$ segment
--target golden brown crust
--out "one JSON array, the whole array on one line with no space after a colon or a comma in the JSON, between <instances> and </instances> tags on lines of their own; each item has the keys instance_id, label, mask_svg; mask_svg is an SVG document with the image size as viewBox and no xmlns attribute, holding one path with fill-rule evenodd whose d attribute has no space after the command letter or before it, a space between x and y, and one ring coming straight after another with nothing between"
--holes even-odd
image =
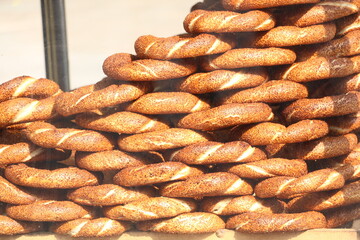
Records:
<instances>
[{"instance_id":1,"label":"golden brown crust","mask_svg":"<svg viewBox=\"0 0 360 240\"><path fill-rule=\"evenodd\" d=\"M307 165L304 160L297 159L287 160L289 159L276 158L272 158L274 159L269 159L253 162L241 164L236 164L238 165L220 167L221 170L235 174L242 178L258 179L279 176L299 177L307 174Z\"/></svg>"},{"instance_id":2,"label":"golden brown crust","mask_svg":"<svg viewBox=\"0 0 360 240\"><path fill-rule=\"evenodd\" d=\"M75 162L78 167L86 169L90 171L98 171L119 170L128 167L138 166L142 166L152 162L149 159L148 155L144 154L136 154L126 153L122 151L118 150L109 150L111 151L91 152L75 152Z\"/></svg>"},{"instance_id":3,"label":"golden brown crust","mask_svg":"<svg viewBox=\"0 0 360 240\"><path fill-rule=\"evenodd\" d=\"M359 131L356 129L360 128L360 117L359 112L356 113L343 116L335 117L327 119L327 122L329 126L330 134L333 135L343 135L349 133L353 131Z\"/></svg>"},{"instance_id":4,"label":"golden brown crust","mask_svg":"<svg viewBox=\"0 0 360 240\"><path fill-rule=\"evenodd\" d=\"M90 209L81 206L77 204L70 201L55 201L44 200L40 201L37 201L33 203L25 205L7 205L6 210L6 214L10 217L18 220L31 221L36 221L34 222L43 221L66 221L81 218L92 218L92 214Z\"/></svg>"},{"instance_id":5,"label":"golden brown crust","mask_svg":"<svg viewBox=\"0 0 360 240\"><path fill-rule=\"evenodd\" d=\"M255 233L285 232L302 231L310 229L322 228L326 228L326 219L324 215L319 212L312 211L303 213L291 214L284 213L278 214L251 213L240 214L230 218L226 223L226 228L233 229L240 232Z\"/></svg>"},{"instance_id":6,"label":"golden brown crust","mask_svg":"<svg viewBox=\"0 0 360 240\"><path fill-rule=\"evenodd\" d=\"M326 42L331 40L335 37L336 31L336 25L333 23L325 23L301 28L294 26L279 26L268 31L263 33L259 33L251 44L252 46L257 47L285 47L292 46L313 44Z\"/></svg>"},{"instance_id":7,"label":"golden brown crust","mask_svg":"<svg viewBox=\"0 0 360 240\"><path fill-rule=\"evenodd\" d=\"M256 87L243 90L235 90L227 92L221 95L219 100L222 104L237 103L263 102L264 103L278 103L291 101L308 97L308 92L307 88L303 85L298 83L293 82L284 80L273 80L264 83Z\"/></svg>"},{"instance_id":8,"label":"golden brown crust","mask_svg":"<svg viewBox=\"0 0 360 240\"><path fill-rule=\"evenodd\" d=\"M288 64L292 64L296 58L296 54L292 50L279 48L236 48L238 49L233 49L221 54L219 54L208 56L200 57L200 65L202 70L206 71L210 71L222 69L247 68L245 67L271 66L281 65Z\"/></svg>"},{"instance_id":9,"label":"golden brown crust","mask_svg":"<svg viewBox=\"0 0 360 240\"><path fill-rule=\"evenodd\" d=\"M214 11L198 10L194 10L187 15L183 23L185 30L190 33L204 33L208 32L212 33L235 32L249 32L269 30L275 26L275 22L272 15L266 12L256 10L244 13L240 13L229 11Z\"/></svg>"},{"instance_id":10,"label":"golden brown crust","mask_svg":"<svg viewBox=\"0 0 360 240\"><path fill-rule=\"evenodd\" d=\"M31 143L23 142L13 144L9 145L5 144L0 144L0 165L4 165L18 163L26 162L43 161L57 161L64 160L70 157L71 152L58 149L47 149L39 147Z\"/></svg>"},{"instance_id":11,"label":"golden brown crust","mask_svg":"<svg viewBox=\"0 0 360 240\"><path fill-rule=\"evenodd\" d=\"M221 218L214 214L208 213L197 212L195 213L185 213L169 219L150 220L150 221L139 222L136 224L136 228L141 231L148 231L168 233L187 234L215 232L218 230L225 228L225 223Z\"/></svg>"},{"instance_id":12,"label":"golden brown crust","mask_svg":"<svg viewBox=\"0 0 360 240\"><path fill-rule=\"evenodd\" d=\"M221 172L216 172L214 173L209 173L197 176L190 177L187 180L164 184L160 189L160 195L168 197L186 197L195 198L209 196L215 196L238 195L247 195L252 194L253 190L252 186L246 181L231 173Z\"/></svg>"},{"instance_id":13,"label":"golden brown crust","mask_svg":"<svg viewBox=\"0 0 360 240\"><path fill-rule=\"evenodd\" d=\"M138 201L143 200L155 195L155 189L151 187L134 188L134 189L122 187L114 184L102 184L104 185L92 186L87 186L72 190L67 193L67 198L79 204L85 205L96 206L108 206L120 204L126 204L134 201Z\"/></svg>"},{"instance_id":14,"label":"golden brown crust","mask_svg":"<svg viewBox=\"0 0 360 240\"><path fill-rule=\"evenodd\" d=\"M179 162L165 162L161 163L149 164L148 165L136 167L131 167L125 168L121 170L114 176L113 181L116 184L123 186L137 186L148 185L178 180L182 180L190 178L197 175L201 175L204 173L199 169L194 167L190 167L183 163Z\"/></svg>"},{"instance_id":15,"label":"golden brown crust","mask_svg":"<svg viewBox=\"0 0 360 240\"><path fill-rule=\"evenodd\" d=\"M155 92L144 95L126 107L127 111L135 112L145 114L176 114L196 112L206 110L210 108L210 104L198 97L192 94L184 92Z\"/></svg>"},{"instance_id":16,"label":"golden brown crust","mask_svg":"<svg viewBox=\"0 0 360 240\"><path fill-rule=\"evenodd\" d=\"M69 235L72 237L98 237L96 238L103 237L108 237L120 235L124 232L128 230L132 227L131 223L123 222L110 219L106 218L99 218L95 219L77 219L66 222L54 223L50 226L50 231L58 234L62 234Z\"/></svg>"},{"instance_id":17,"label":"golden brown crust","mask_svg":"<svg viewBox=\"0 0 360 240\"><path fill-rule=\"evenodd\" d=\"M0 102L1 102L15 98L23 97L27 97L35 99L42 99L50 97L59 92L60 89L58 84L53 81L48 79L42 78L37 79L29 76L20 76L5 82L0 85Z\"/></svg>"},{"instance_id":18,"label":"golden brown crust","mask_svg":"<svg viewBox=\"0 0 360 240\"><path fill-rule=\"evenodd\" d=\"M202 165L212 164L227 163L240 163L256 161L267 158L265 154L262 150L252 147L248 143L241 141L237 141L222 143L220 142L208 141L206 142L190 145L172 153L168 160L169 161L175 161L182 162L187 164Z\"/></svg>"},{"instance_id":19,"label":"golden brown crust","mask_svg":"<svg viewBox=\"0 0 360 240\"><path fill-rule=\"evenodd\" d=\"M275 74L275 77L278 79L288 80L298 82L307 82L314 81L331 78L345 77L356 73L360 72L360 56L356 56L352 57L327 58L323 57L315 57L302 62L295 63L288 67L278 69Z\"/></svg>"},{"instance_id":20,"label":"golden brown crust","mask_svg":"<svg viewBox=\"0 0 360 240\"><path fill-rule=\"evenodd\" d=\"M29 204L35 201L37 198L24 191L22 189L8 181L8 180L0 176L0 201L3 202L13 204Z\"/></svg>"},{"instance_id":21,"label":"golden brown crust","mask_svg":"<svg viewBox=\"0 0 360 240\"><path fill-rule=\"evenodd\" d=\"M41 122L34 122L25 131L27 138L35 144L41 146L45 148L57 148L73 150L82 151L99 151L112 150L114 147L114 143L115 141L114 136L111 135L90 130L82 130L70 128L57 128L53 125L49 123Z\"/></svg>"},{"instance_id":22,"label":"golden brown crust","mask_svg":"<svg viewBox=\"0 0 360 240\"><path fill-rule=\"evenodd\" d=\"M240 126L231 130L231 139L233 139L245 141L252 145L264 145L284 143L290 143L303 142L312 140L323 137L327 135L329 131L329 127L325 121L317 120L303 120L296 123L287 126L277 123L267 122L251 125Z\"/></svg>"},{"instance_id":23,"label":"golden brown crust","mask_svg":"<svg viewBox=\"0 0 360 240\"><path fill-rule=\"evenodd\" d=\"M197 206L195 201L190 199L181 199L161 197L156 197L143 200L137 201L123 205L116 206L104 208L104 215L109 218L127 221L144 221L157 219L164 218L174 217L180 214L185 213L191 212L195 211Z\"/></svg>"},{"instance_id":24,"label":"golden brown crust","mask_svg":"<svg viewBox=\"0 0 360 240\"><path fill-rule=\"evenodd\" d=\"M359 43L360 39L360 30L356 30L351 32L350 32L343 36L344 37L334 39L325 43L314 45L305 46L301 46L301 50L296 51L297 57L297 61L304 61L310 58L317 57L324 57L331 58L344 57L356 55L360 53L360 47Z\"/></svg>"},{"instance_id":25,"label":"golden brown crust","mask_svg":"<svg viewBox=\"0 0 360 240\"><path fill-rule=\"evenodd\" d=\"M15 124L27 122L31 122L45 120L49 120L55 118L57 115L57 113L54 106L56 97L52 95L51 97L39 100L28 98L17 98L5 101L0 103L0 110L3 114L0 115L0 129Z\"/></svg>"},{"instance_id":26,"label":"golden brown crust","mask_svg":"<svg viewBox=\"0 0 360 240\"><path fill-rule=\"evenodd\" d=\"M300 197L292 199L288 204L289 211L294 212L308 211L310 210L321 211L325 210L349 205L359 203L360 201L359 191L360 187L360 181L356 181L345 185L344 187L340 189L335 191L321 192L310 193Z\"/></svg>"},{"instance_id":27,"label":"golden brown crust","mask_svg":"<svg viewBox=\"0 0 360 240\"><path fill-rule=\"evenodd\" d=\"M335 189L339 189L343 187L345 183L345 177L339 172L333 169L320 169L299 177L298 178L282 176L279 176L266 179L258 183L255 187L254 191L256 195L261 198L269 198L273 197L289 199L295 196L301 195L306 193L315 192L327 191Z\"/></svg>"},{"instance_id":28,"label":"golden brown crust","mask_svg":"<svg viewBox=\"0 0 360 240\"><path fill-rule=\"evenodd\" d=\"M302 4L317 3L321 0L260 0L262 1L256 0L222 0L222 5L223 3L224 8L235 11L256 9L277 7L289 5Z\"/></svg>"},{"instance_id":29,"label":"golden brown crust","mask_svg":"<svg viewBox=\"0 0 360 240\"><path fill-rule=\"evenodd\" d=\"M0 215L0 235L9 235L24 234L28 233L41 231L45 230L43 223L39 222L28 222L18 221L11 218L7 216Z\"/></svg>"},{"instance_id":30,"label":"golden brown crust","mask_svg":"<svg viewBox=\"0 0 360 240\"><path fill-rule=\"evenodd\" d=\"M104 73L108 76L112 78L117 80L134 81L151 81L164 80L183 77L187 76L193 73L197 70L197 66L195 60L191 58L174 60L170 61L149 59L142 59L138 60L134 59L128 54L117 53L110 56L104 61L103 66ZM124 61L124 58L128 60Z\"/></svg>"},{"instance_id":31,"label":"golden brown crust","mask_svg":"<svg viewBox=\"0 0 360 240\"><path fill-rule=\"evenodd\" d=\"M58 168L53 170L43 169L39 169L22 164L8 165L5 170L5 177L11 182L23 186L42 188L52 188L61 189L76 188L84 186L95 185L99 184L99 180L96 175L86 170L71 166L63 168Z\"/></svg>"},{"instance_id":32,"label":"golden brown crust","mask_svg":"<svg viewBox=\"0 0 360 240\"><path fill-rule=\"evenodd\" d=\"M162 130L151 132L122 137L120 136L118 140L118 144L120 149L131 152L136 152L153 151L169 149L181 147L189 145L196 143L203 142L210 140L211 138L209 134L194 131L189 129L175 128L169 128L171 129Z\"/></svg>"},{"instance_id":33,"label":"golden brown crust","mask_svg":"<svg viewBox=\"0 0 360 240\"><path fill-rule=\"evenodd\" d=\"M188 128L205 131L209 131L221 129L233 126L258 122L268 121L272 120L273 116L272 110L267 104L261 103L235 103L231 104L228 104L202 111L188 114L180 120L177 124L180 127L184 128Z\"/></svg>"},{"instance_id":34,"label":"golden brown crust","mask_svg":"<svg viewBox=\"0 0 360 240\"><path fill-rule=\"evenodd\" d=\"M175 90L187 92L194 94L200 94L212 92L222 91L232 89L244 88L253 87L257 86L268 80L268 75L264 68L250 68L246 69L240 69L232 71L228 70L217 70L209 72L200 73L195 73L184 79L176 81L175 86Z\"/></svg>"},{"instance_id":35,"label":"golden brown crust","mask_svg":"<svg viewBox=\"0 0 360 240\"><path fill-rule=\"evenodd\" d=\"M232 215L239 214L247 212L270 213L281 213L285 212L286 208L286 203L277 199L262 199L255 197L251 195L246 196L232 197L210 197L204 198L201 202L201 210L206 212L210 212L219 215Z\"/></svg>"},{"instance_id":36,"label":"golden brown crust","mask_svg":"<svg viewBox=\"0 0 360 240\"><path fill-rule=\"evenodd\" d=\"M352 91L347 93L339 95L331 96L327 96L322 98L302 99L297 100L289 105L283 109L282 113L288 122L292 122L307 119L322 118L327 117L340 116L358 112L360 111L360 108L358 104L360 100L360 92Z\"/></svg>"},{"instance_id":37,"label":"golden brown crust","mask_svg":"<svg viewBox=\"0 0 360 240\"><path fill-rule=\"evenodd\" d=\"M294 25L300 27L304 27L331 21L353 14L359 11L358 7L354 4L349 1L327 0L315 4L291 7L286 10L286 14L280 15L277 19L281 25Z\"/></svg>"},{"instance_id":38,"label":"golden brown crust","mask_svg":"<svg viewBox=\"0 0 360 240\"><path fill-rule=\"evenodd\" d=\"M327 222L327 228L333 228L340 227L347 223L357 219L360 217L360 207L359 203L354 205L347 206L345 207L341 207L329 210L324 212Z\"/></svg>"},{"instance_id":39,"label":"golden brown crust","mask_svg":"<svg viewBox=\"0 0 360 240\"><path fill-rule=\"evenodd\" d=\"M360 28L360 14L358 13L336 20L337 30L337 34L338 36L342 36L352 31L359 30Z\"/></svg>"},{"instance_id":40,"label":"golden brown crust","mask_svg":"<svg viewBox=\"0 0 360 240\"><path fill-rule=\"evenodd\" d=\"M339 156L350 153L355 147L358 142L356 135L352 133L335 137L327 136L319 139L306 142L289 144L277 144L269 145L265 148L267 152L270 157L286 157L290 159L295 159L314 160L330 158Z\"/></svg>"},{"instance_id":41,"label":"golden brown crust","mask_svg":"<svg viewBox=\"0 0 360 240\"><path fill-rule=\"evenodd\" d=\"M94 112L88 112L76 115L75 121L78 125L88 129L96 130L101 131L122 133L129 134L134 134L154 131L166 129L170 128L169 123L165 120L158 117L153 117L131 112L125 111L118 112L113 112L102 114L98 114Z\"/></svg>"},{"instance_id":42,"label":"golden brown crust","mask_svg":"<svg viewBox=\"0 0 360 240\"><path fill-rule=\"evenodd\" d=\"M147 83L129 82L118 81L110 78L105 78L95 84L82 87L69 92L65 92L61 94L56 98L55 107L56 111L63 116L67 116L96 109L108 107L131 101L136 99L148 92L152 91L152 86Z\"/></svg>"},{"instance_id":43,"label":"golden brown crust","mask_svg":"<svg viewBox=\"0 0 360 240\"><path fill-rule=\"evenodd\" d=\"M233 48L236 44L233 38L223 35L202 34L194 36L187 34L183 34L165 38L161 38L150 35L141 36L136 40L134 45L137 56L141 58L162 59L187 58L215 54L224 52Z\"/></svg>"}]
</instances>

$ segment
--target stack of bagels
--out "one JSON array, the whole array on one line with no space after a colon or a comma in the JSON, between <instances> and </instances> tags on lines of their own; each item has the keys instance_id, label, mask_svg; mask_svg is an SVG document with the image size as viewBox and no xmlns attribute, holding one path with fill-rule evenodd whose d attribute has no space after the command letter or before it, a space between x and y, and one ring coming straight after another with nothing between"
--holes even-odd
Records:
<instances>
[{"instance_id":1,"label":"stack of bagels","mask_svg":"<svg viewBox=\"0 0 360 240\"><path fill-rule=\"evenodd\" d=\"M226 229L250 233L302 231L310 229L343 227L360 217L360 147L357 136L360 125L360 1L356 0L206 0L193 6L184 20L184 28L187 33L169 37L141 36L134 42L136 54L116 53L104 60L103 69L106 77L94 85L84 86L69 92L62 92L57 84L50 80L21 76L0 85L0 166L0 235L21 234L38 231L46 231L78 237L102 237L120 235L127 230L173 233L206 233Z\"/></svg>"}]
</instances>

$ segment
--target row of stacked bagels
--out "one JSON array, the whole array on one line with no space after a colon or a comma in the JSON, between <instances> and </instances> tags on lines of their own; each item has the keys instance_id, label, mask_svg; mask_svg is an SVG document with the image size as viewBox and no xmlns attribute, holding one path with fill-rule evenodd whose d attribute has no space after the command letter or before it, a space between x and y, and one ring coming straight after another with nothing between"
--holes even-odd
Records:
<instances>
[{"instance_id":1,"label":"row of stacked bagels","mask_svg":"<svg viewBox=\"0 0 360 240\"><path fill-rule=\"evenodd\" d=\"M0 109L4 114L0 118L0 162L3 170L0 179L0 201L4 214L0 216L0 234L19 234L37 231L47 231L79 237L101 237L119 235L130 229L171 233L197 233L214 232L226 228L249 233L299 231L310 229L340 227L360 216L359 149L356 131L360 127L359 112L360 35L359 24L359 1L281 0L274 1L234 0L205 0L194 6L183 22L186 34L162 38L149 35L139 37L135 43L136 56L125 53L116 53L104 60L103 69L107 77L94 84L63 93L54 81L23 76L13 79L0 86Z\"/></svg>"}]
</instances>

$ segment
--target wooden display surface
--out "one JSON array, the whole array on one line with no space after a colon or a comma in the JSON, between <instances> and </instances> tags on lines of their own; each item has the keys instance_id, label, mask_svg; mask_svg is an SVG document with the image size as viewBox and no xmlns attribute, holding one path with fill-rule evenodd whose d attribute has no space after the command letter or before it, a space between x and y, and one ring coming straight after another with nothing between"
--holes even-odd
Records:
<instances>
[{"instance_id":1,"label":"wooden display surface","mask_svg":"<svg viewBox=\"0 0 360 240\"><path fill-rule=\"evenodd\" d=\"M143 232L127 232L118 237L107 237L101 239L118 240L234 240L232 239L241 240L357 240L357 231L354 229L315 229L302 232L286 233L253 234L240 233L229 230L221 230L216 233L206 234L185 234L179 235L159 233ZM13 236L4 236L0 237L0 240L52 240L58 240L83 239L81 240L90 239L99 239L97 238L72 238L65 235L61 235L45 233L34 233L30 234Z\"/></svg>"}]
</instances>

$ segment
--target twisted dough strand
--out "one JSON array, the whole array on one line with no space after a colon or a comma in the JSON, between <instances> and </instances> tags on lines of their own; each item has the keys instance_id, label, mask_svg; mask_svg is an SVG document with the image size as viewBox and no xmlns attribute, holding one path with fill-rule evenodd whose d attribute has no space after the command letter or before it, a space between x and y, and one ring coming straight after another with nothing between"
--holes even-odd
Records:
<instances>
[{"instance_id":1,"label":"twisted dough strand","mask_svg":"<svg viewBox=\"0 0 360 240\"><path fill-rule=\"evenodd\" d=\"M214 54L224 52L233 48L236 44L233 38L224 35L220 35L202 34L196 36L192 36L187 34L186 34L165 38L159 38L151 35L147 35L139 37L135 42L135 49L137 56L141 58L162 59L188 58Z\"/></svg>"},{"instance_id":2,"label":"twisted dough strand","mask_svg":"<svg viewBox=\"0 0 360 240\"><path fill-rule=\"evenodd\" d=\"M255 9L268 8L284 6L289 5L302 4L317 3L321 0L269 0L265 1L249 0L223 0L221 1L225 9L234 11L247 10Z\"/></svg>"},{"instance_id":3,"label":"twisted dough strand","mask_svg":"<svg viewBox=\"0 0 360 240\"><path fill-rule=\"evenodd\" d=\"M41 122L35 122L29 126L26 130L26 135L28 139L37 145L47 148L57 148L73 150L84 151L99 151L112 150L114 146L114 141L113 136L89 130L81 130L70 128L57 128L53 125L49 123Z\"/></svg>"},{"instance_id":4,"label":"twisted dough strand","mask_svg":"<svg viewBox=\"0 0 360 240\"><path fill-rule=\"evenodd\" d=\"M20 76L5 82L0 85L0 102L6 101L14 98L25 97L36 99L40 99L47 98L56 94L60 91L59 85L55 82L51 80L43 78L38 79L27 76Z\"/></svg>"},{"instance_id":5,"label":"twisted dough strand","mask_svg":"<svg viewBox=\"0 0 360 240\"><path fill-rule=\"evenodd\" d=\"M181 214L195 211L197 206L195 201L190 199L181 199L161 197L156 197L143 200L137 201L123 205L108 207L104 209L104 215L110 218L115 219L127 221L145 221L149 220L165 218L174 217Z\"/></svg>"},{"instance_id":6,"label":"twisted dough strand","mask_svg":"<svg viewBox=\"0 0 360 240\"><path fill-rule=\"evenodd\" d=\"M102 218L90 219L77 219L66 222L52 223L50 227L50 231L59 234L69 235L72 237L87 237L85 238L94 237L109 237L117 235L121 235L124 232L128 230L132 227L131 223L118 221L106 218Z\"/></svg>"},{"instance_id":7,"label":"twisted dough strand","mask_svg":"<svg viewBox=\"0 0 360 240\"><path fill-rule=\"evenodd\" d=\"M257 10L244 13L240 13L229 11L214 11L198 10L194 10L187 15L183 23L185 30L190 33L200 33L209 32L213 33L236 32L249 32L269 30L275 26L275 22L272 15L266 12L261 11Z\"/></svg>"},{"instance_id":8,"label":"twisted dough strand","mask_svg":"<svg viewBox=\"0 0 360 240\"><path fill-rule=\"evenodd\" d=\"M224 163L239 163L256 161L267 158L265 154L262 150L252 147L248 143L241 141L236 141L224 143L209 141L206 142L190 145L172 153L168 161L177 161L182 162L187 164L200 165Z\"/></svg>"},{"instance_id":9,"label":"twisted dough strand","mask_svg":"<svg viewBox=\"0 0 360 240\"><path fill-rule=\"evenodd\" d=\"M217 172L215 173L209 173L197 176L193 176L183 181L179 181L172 183L168 183L164 185L160 188L160 195L168 197L188 197L193 198L209 196L237 195L247 195L252 194L253 190L252 186L246 181L231 173L221 172Z\"/></svg>"},{"instance_id":10,"label":"twisted dough strand","mask_svg":"<svg viewBox=\"0 0 360 240\"><path fill-rule=\"evenodd\" d=\"M260 233L281 232L285 232L302 231L310 229L322 228L326 228L326 218L322 213L313 211L306 212L293 214L282 213L276 214L254 213L255 212L248 213L244 213L230 218L226 223L226 228L231 229L235 229L236 231L250 233Z\"/></svg>"},{"instance_id":11,"label":"twisted dough strand","mask_svg":"<svg viewBox=\"0 0 360 240\"><path fill-rule=\"evenodd\" d=\"M279 176L266 179L256 185L255 189L255 193L258 197L265 198L273 197L284 198L289 198L306 193L314 192L327 191L335 189L339 189L343 187L345 183L345 177L339 172L333 169L321 169L316 171L311 172L303 176L297 178L291 177Z\"/></svg>"},{"instance_id":12,"label":"twisted dough strand","mask_svg":"<svg viewBox=\"0 0 360 240\"><path fill-rule=\"evenodd\" d=\"M231 166L220 167L222 171L233 173L237 175L242 178L246 178L257 179L279 176L300 177L308 173L307 171L307 167L306 163L302 160L293 159L291 160L279 158L272 158L274 159L269 159L253 162Z\"/></svg>"}]
</instances>

